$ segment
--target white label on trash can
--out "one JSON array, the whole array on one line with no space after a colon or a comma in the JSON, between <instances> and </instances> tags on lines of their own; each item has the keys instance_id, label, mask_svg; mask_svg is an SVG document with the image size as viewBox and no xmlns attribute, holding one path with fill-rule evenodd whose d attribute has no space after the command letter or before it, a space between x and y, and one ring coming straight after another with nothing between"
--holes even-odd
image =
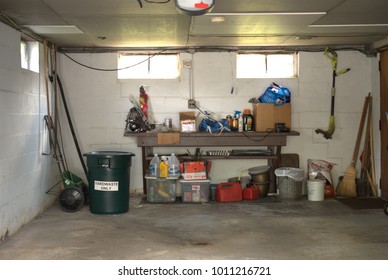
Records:
<instances>
[{"instance_id":1,"label":"white label on trash can","mask_svg":"<svg viewBox=\"0 0 388 280\"><path fill-rule=\"evenodd\" d=\"M104 191L118 191L119 189L119 182L117 181L94 181L94 188L95 190Z\"/></svg>"}]
</instances>

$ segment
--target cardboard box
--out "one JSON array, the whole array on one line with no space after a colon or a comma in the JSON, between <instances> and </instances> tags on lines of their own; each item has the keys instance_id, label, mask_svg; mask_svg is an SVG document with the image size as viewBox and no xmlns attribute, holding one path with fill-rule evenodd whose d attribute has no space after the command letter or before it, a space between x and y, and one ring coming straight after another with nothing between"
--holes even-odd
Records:
<instances>
[{"instance_id":1,"label":"cardboard box","mask_svg":"<svg viewBox=\"0 0 388 280\"><path fill-rule=\"evenodd\" d=\"M181 164L182 168L181 172L184 173L191 173L206 172L207 170L207 163L204 161L189 161L187 162L182 162Z\"/></svg>"},{"instance_id":2,"label":"cardboard box","mask_svg":"<svg viewBox=\"0 0 388 280\"><path fill-rule=\"evenodd\" d=\"M197 131L196 118L195 112L181 112L179 113L180 121L180 131L183 132L195 132Z\"/></svg>"},{"instance_id":3,"label":"cardboard box","mask_svg":"<svg viewBox=\"0 0 388 280\"><path fill-rule=\"evenodd\" d=\"M180 142L180 133L171 132L167 132L165 133L157 133L157 140L159 145L162 144L179 144Z\"/></svg>"},{"instance_id":4,"label":"cardboard box","mask_svg":"<svg viewBox=\"0 0 388 280\"><path fill-rule=\"evenodd\" d=\"M191 161L189 162L181 162L180 165L180 169L182 176L185 180L203 180L208 178L208 174L210 171L211 166L211 162L207 161Z\"/></svg>"},{"instance_id":5,"label":"cardboard box","mask_svg":"<svg viewBox=\"0 0 388 280\"><path fill-rule=\"evenodd\" d=\"M287 103L281 106L277 106L273 104L259 103L255 103L253 106L254 123L255 127L255 131L259 132L263 132L269 129L274 130L276 123L285 123L285 127L291 128L291 103Z\"/></svg>"}]
</instances>

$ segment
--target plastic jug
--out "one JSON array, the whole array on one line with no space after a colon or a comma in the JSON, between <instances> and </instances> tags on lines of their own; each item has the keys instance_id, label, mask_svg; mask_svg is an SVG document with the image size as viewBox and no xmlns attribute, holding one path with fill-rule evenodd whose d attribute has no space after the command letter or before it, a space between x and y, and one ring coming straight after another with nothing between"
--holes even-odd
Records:
<instances>
[{"instance_id":1,"label":"plastic jug","mask_svg":"<svg viewBox=\"0 0 388 280\"><path fill-rule=\"evenodd\" d=\"M160 173L160 158L159 160L158 154L154 154L154 156L151 161L150 164L149 170L150 176L155 177L159 177Z\"/></svg>"},{"instance_id":2,"label":"plastic jug","mask_svg":"<svg viewBox=\"0 0 388 280\"><path fill-rule=\"evenodd\" d=\"M168 176L179 176L180 174L180 164L179 160L176 156L175 153L172 153L169 159L168 164Z\"/></svg>"}]
</instances>

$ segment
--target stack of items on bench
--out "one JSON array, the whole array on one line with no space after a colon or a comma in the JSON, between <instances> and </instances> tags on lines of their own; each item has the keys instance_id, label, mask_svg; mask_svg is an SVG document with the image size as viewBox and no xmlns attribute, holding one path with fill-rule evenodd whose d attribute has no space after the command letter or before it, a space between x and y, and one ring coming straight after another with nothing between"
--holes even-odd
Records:
<instances>
[{"instance_id":1,"label":"stack of items on bench","mask_svg":"<svg viewBox=\"0 0 388 280\"><path fill-rule=\"evenodd\" d=\"M174 203L176 200L176 193L179 177L180 179L179 161L173 152L169 157L164 156L160 157L156 153L150 163L149 169L149 173L145 176L146 180L147 192L147 201L154 203Z\"/></svg>"},{"instance_id":2,"label":"stack of items on bench","mask_svg":"<svg viewBox=\"0 0 388 280\"><path fill-rule=\"evenodd\" d=\"M178 184L180 184L182 191L182 203L200 203L209 201L209 194L210 180L208 174L210 170L210 162L204 161L189 161L180 163L180 162L173 152L170 156L160 156L156 153L150 163L149 169L149 173L145 176L147 189L147 201L153 203L172 203L176 202Z\"/></svg>"},{"instance_id":3,"label":"stack of items on bench","mask_svg":"<svg viewBox=\"0 0 388 280\"><path fill-rule=\"evenodd\" d=\"M182 203L200 203L209 201L209 196L210 180L208 175L211 167L211 162L207 161L189 161L180 163L180 170L182 174L183 179L179 181L181 185L182 191Z\"/></svg>"}]
</instances>

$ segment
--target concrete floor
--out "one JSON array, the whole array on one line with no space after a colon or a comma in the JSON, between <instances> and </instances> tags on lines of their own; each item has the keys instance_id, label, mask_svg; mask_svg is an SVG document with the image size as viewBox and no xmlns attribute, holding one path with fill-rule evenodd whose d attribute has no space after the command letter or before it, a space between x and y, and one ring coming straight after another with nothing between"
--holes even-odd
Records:
<instances>
[{"instance_id":1,"label":"concrete floor","mask_svg":"<svg viewBox=\"0 0 388 280\"><path fill-rule=\"evenodd\" d=\"M388 218L381 209L355 210L333 199L328 199L322 202L312 202L305 199L298 201L263 203L152 204L142 203L140 196L130 198L130 209L128 213L113 215L93 215L86 206L76 213L63 212L58 205L53 205L38 218L24 226L20 231L6 239L0 246L0 259L62 259L110 259L114 260L129 259L239 259L266 259L270 260L301 259L305 260L312 259L388 259Z\"/></svg>"}]
</instances>

